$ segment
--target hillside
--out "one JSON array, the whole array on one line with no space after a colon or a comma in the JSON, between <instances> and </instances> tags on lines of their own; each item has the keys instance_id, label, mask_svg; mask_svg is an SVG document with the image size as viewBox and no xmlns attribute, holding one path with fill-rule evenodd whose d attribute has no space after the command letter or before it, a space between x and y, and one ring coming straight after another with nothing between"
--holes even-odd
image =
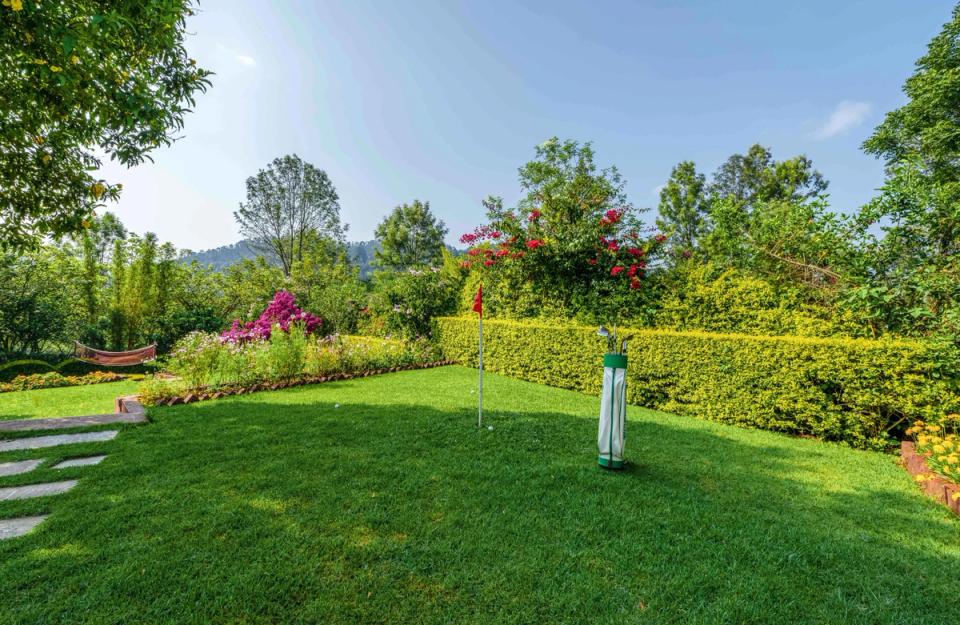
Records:
<instances>
[{"instance_id":1,"label":"hillside","mask_svg":"<svg viewBox=\"0 0 960 625\"><path fill-rule=\"evenodd\" d=\"M218 271L247 258L255 258L258 254L245 239L236 243L207 250L185 254L181 260L187 263L194 261L209 266ZM350 242L346 243L348 255L352 262L360 268L361 277L367 277L372 271L371 266L377 246L377 241L371 240L370 241Z\"/></svg>"}]
</instances>

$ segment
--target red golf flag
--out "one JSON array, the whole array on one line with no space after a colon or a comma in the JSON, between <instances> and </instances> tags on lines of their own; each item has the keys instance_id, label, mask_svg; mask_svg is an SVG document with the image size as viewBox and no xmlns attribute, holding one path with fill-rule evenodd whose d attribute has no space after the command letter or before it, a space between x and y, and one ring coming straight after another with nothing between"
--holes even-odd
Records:
<instances>
[{"instance_id":1,"label":"red golf flag","mask_svg":"<svg viewBox=\"0 0 960 625\"><path fill-rule=\"evenodd\" d=\"M476 294L474 301L473 307L473 311L478 313L482 316L483 303L482 302L482 284L481 284Z\"/></svg>"}]
</instances>

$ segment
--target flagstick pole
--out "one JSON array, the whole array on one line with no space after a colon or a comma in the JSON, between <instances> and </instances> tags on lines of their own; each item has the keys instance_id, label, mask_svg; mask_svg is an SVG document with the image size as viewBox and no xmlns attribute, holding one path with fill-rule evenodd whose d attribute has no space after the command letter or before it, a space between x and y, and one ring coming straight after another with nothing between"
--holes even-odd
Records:
<instances>
[{"instance_id":1,"label":"flagstick pole","mask_svg":"<svg viewBox=\"0 0 960 625\"><path fill-rule=\"evenodd\" d=\"M479 401L478 408L478 428L483 426L482 425L483 393L483 342L482 319L482 311L479 316L479 388L478 397Z\"/></svg>"}]
</instances>

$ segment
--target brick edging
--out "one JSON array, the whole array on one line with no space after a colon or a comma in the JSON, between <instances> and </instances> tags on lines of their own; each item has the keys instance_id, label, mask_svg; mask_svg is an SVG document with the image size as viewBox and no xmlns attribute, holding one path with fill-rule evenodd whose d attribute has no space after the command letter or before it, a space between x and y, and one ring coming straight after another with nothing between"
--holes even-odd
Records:
<instances>
[{"instance_id":1,"label":"brick edging","mask_svg":"<svg viewBox=\"0 0 960 625\"><path fill-rule=\"evenodd\" d=\"M346 380L401 371L424 369L457 364L454 360L442 360L425 363L366 370L356 372L332 374L325 376L303 376L290 380L271 383L255 383L248 386L233 386L216 389L201 389L182 395L166 398L158 401L155 405L162 406L169 406L190 403L212 399L217 399L228 396L245 394L263 391L277 390L299 386L316 384L333 381ZM120 400L129 398L118 398L118 406ZM142 409L139 402L134 402Z\"/></svg>"},{"instance_id":2,"label":"brick edging","mask_svg":"<svg viewBox=\"0 0 960 625\"><path fill-rule=\"evenodd\" d=\"M916 445L911 441L902 441L901 446L901 455L902 463L909 474L913 477L925 494L945 505L960 517L960 486L933 472L929 467L924 456L916 451Z\"/></svg>"}]
</instances>

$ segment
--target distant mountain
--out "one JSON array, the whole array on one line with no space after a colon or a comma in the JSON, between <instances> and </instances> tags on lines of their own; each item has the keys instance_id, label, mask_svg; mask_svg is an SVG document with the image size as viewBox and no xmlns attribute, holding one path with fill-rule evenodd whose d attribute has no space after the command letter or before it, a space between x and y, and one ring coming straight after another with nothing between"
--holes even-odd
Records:
<instances>
[{"instance_id":1,"label":"distant mountain","mask_svg":"<svg viewBox=\"0 0 960 625\"><path fill-rule=\"evenodd\" d=\"M197 252L189 252L180 259L187 263L195 261L202 265L207 265L218 271L245 259L252 259L259 255L246 239L233 244ZM348 256L360 269L361 277L367 277L372 271L372 263L374 259L374 253L378 246L375 240L370 241L348 242L347 247Z\"/></svg>"}]
</instances>

